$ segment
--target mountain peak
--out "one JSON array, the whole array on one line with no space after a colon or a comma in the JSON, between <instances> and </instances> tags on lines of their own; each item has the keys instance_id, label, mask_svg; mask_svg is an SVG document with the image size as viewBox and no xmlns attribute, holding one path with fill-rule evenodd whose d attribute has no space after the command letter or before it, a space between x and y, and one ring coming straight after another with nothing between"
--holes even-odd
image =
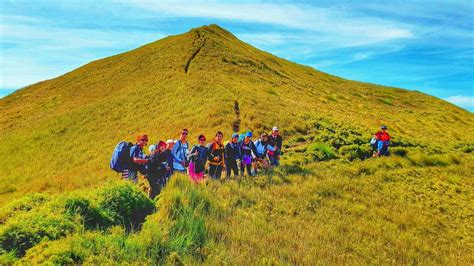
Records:
<instances>
[{"instance_id":1,"label":"mountain peak","mask_svg":"<svg viewBox=\"0 0 474 266\"><path fill-rule=\"evenodd\" d=\"M203 26L191 29L188 33L197 33L201 36L205 36L211 38L224 38L236 40L238 38L229 31L223 28L216 24L211 24L209 25L203 25Z\"/></svg>"}]
</instances>

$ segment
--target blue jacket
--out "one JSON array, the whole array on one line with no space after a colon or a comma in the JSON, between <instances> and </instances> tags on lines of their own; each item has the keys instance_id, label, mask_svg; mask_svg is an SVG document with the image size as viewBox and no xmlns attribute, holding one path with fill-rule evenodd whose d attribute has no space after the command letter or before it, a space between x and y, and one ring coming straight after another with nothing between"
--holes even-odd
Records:
<instances>
[{"instance_id":1,"label":"blue jacket","mask_svg":"<svg viewBox=\"0 0 474 266\"><path fill-rule=\"evenodd\" d=\"M189 146L188 142L187 142L183 144L179 139L175 144L171 153L173 157L173 169L176 170L180 171L184 171L187 169L181 163L186 162L188 153L189 153Z\"/></svg>"}]
</instances>

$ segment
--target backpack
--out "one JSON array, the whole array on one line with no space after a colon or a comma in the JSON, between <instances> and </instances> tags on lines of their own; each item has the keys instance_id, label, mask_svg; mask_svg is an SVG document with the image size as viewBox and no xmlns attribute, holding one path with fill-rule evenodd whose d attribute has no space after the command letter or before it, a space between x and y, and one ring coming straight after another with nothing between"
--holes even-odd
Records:
<instances>
[{"instance_id":1,"label":"backpack","mask_svg":"<svg viewBox=\"0 0 474 266\"><path fill-rule=\"evenodd\" d=\"M188 157L186 153L185 155L185 159L184 157L185 166L183 167L187 168L189 166L189 162L190 162ZM181 145L182 145L180 140L179 139L177 140L175 145L178 145L177 151L178 149L178 152L181 147ZM189 144L186 140L186 143L188 147L188 148L189 149ZM188 152L190 151L188 150Z\"/></svg>"},{"instance_id":2,"label":"backpack","mask_svg":"<svg viewBox=\"0 0 474 266\"><path fill-rule=\"evenodd\" d=\"M112 157L110 163L110 168L115 171L119 173L123 171L124 170L128 169L131 164L130 151L130 150L134 143L122 141L118 143L113 152Z\"/></svg>"}]
</instances>

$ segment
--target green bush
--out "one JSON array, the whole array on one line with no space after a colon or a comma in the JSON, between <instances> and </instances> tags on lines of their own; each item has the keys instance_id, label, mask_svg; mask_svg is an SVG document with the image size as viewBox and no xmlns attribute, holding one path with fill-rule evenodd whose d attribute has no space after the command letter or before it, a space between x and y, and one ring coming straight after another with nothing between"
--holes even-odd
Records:
<instances>
[{"instance_id":1,"label":"green bush","mask_svg":"<svg viewBox=\"0 0 474 266\"><path fill-rule=\"evenodd\" d=\"M155 208L153 201L149 199L146 195L131 184L123 183L123 184L111 186L102 191L99 198L99 208L103 210L112 220L114 224L122 224L127 230L136 229L144 222L146 216L154 212Z\"/></svg>"},{"instance_id":2,"label":"green bush","mask_svg":"<svg viewBox=\"0 0 474 266\"><path fill-rule=\"evenodd\" d=\"M336 156L332 148L327 145L319 143L314 143L309 146L306 151L306 154L311 157L314 161L324 161L336 158Z\"/></svg>"},{"instance_id":3,"label":"green bush","mask_svg":"<svg viewBox=\"0 0 474 266\"><path fill-rule=\"evenodd\" d=\"M112 219L102 210L92 204L88 199L74 197L76 198L71 198L67 199L65 204L66 214L73 215L80 215L87 230L88 229L104 229L112 225L113 223Z\"/></svg>"},{"instance_id":4,"label":"green bush","mask_svg":"<svg viewBox=\"0 0 474 266\"><path fill-rule=\"evenodd\" d=\"M362 160L371 157L372 153L372 151L369 145L364 145L360 146L360 145L355 144L353 145L343 146L339 149L339 153L345 157L346 158L352 161L353 160L358 159Z\"/></svg>"},{"instance_id":5,"label":"green bush","mask_svg":"<svg viewBox=\"0 0 474 266\"><path fill-rule=\"evenodd\" d=\"M54 240L66 236L67 234L77 230L79 226L71 219L69 219L63 215L50 212L47 210L40 212L21 214L10 220L0 230L0 249L9 252L14 251L16 256L20 257L23 256L28 249L39 243L43 240Z\"/></svg>"},{"instance_id":6,"label":"green bush","mask_svg":"<svg viewBox=\"0 0 474 266\"><path fill-rule=\"evenodd\" d=\"M390 151L391 154L401 157L405 157L408 153L408 150L406 148L398 147L393 147L395 148L391 148Z\"/></svg>"},{"instance_id":7,"label":"green bush","mask_svg":"<svg viewBox=\"0 0 474 266\"><path fill-rule=\"evenodd\" d=\"M43 194L38 193L34 193L13 201L11 202L0 210L0 224L4 223L11 217L19 214L22 212L27 212L38 206L39 206L49 201L49 197Z\"/></svg>"}]
</instances>

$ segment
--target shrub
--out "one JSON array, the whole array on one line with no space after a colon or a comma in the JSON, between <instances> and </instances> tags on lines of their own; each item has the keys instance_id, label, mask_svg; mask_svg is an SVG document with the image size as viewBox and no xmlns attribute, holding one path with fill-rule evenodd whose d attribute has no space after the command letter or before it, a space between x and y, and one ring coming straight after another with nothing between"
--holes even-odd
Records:
<instances>
[{"instance_id":1,"label":"shrub","mask_svg":"<svg viewBox=\"0 0 474 266\"><path fill-rule=\"evenodd\" d=\"M88 229L104 229L112 225L113 223L112 219L103 211L96 206L94 206L88 199L82 198L68 198L65 205L66 214L71 215L81 215L84 225Z\"/></svg>"},{"instance_id":2,"label":"shrub","mask_svg":"<svg viewBox=\"0 0 474 266\"><path fill-rule=\"evenodd\" d=\"M112 220L114 224L120 224L126 227L127 230L136 229L145 221L145 217L155 211L154 202L148 198L145 194L141 192L134 186L125 182L123 184L112 186L104 190L100 195L99 206Z\"/></svg>"},{"instance_id":3,"label":"shrub","mask_svg":"<svg viewBox=\"0 0 474 266\"><path fill-rule=\"evenodd\" d=\"M39 243L44 239L54 240L62 237L76 230L78 226L74 222L63 215L52 213L47 210L41 211L43 212L26 213L8 221L6 225L0 229L0 249L7 251L7 252L14 251L16 256L20 257L23 256L28 249Z\"/></svg>"},{"instance_id":4,"label":"shrub","mask_svg":"<svg viewBox=\"0 0 474 266\"><path fill-rule=\"evenodd\" d=\"M370 146L366 145L361 146L359 145L354 144L354 145L343 146L339 149L339 153L351 161L355 159L360 159L362 160L371 157L372 153Z\"/></svg>"},{"instance_id":5,"label":"shrub","mask_svg":"<svg viewBox=\"0 0 474 266\"><path fill-rule=\"evenodd\" d=\"M0 224L6 222L8 218L15 216L22 212L27 212L38 206L43 204L49 200L49 197L44 194L37 193L29 195L13 201L5 207L1 209L0 214Z\"/></svg>"},{"instance_id":6,"label":"shrub","mask_svg":"<svg viewBox=\"0 0 474 266\"><path fill-rule=\"evenodd\" d=\"M405 157L408 153L408 150L404 148L398 147L394 147L396 148L391 148L390 151L391 154L401 157Z\"/></svg>"},{"instance_id":7,"label":"shrub","mask_svg":"<svg viewBox=\"0 0 474 266\"><path fill-rule=\"evenodd\" d=\"M334 159L336 156L332 148L324 144L319 143L315 143L310 145L306 151L306 154L312 157L313 160L318 161L323 161L327 160Z\"/></svg>"}]
</instances>

